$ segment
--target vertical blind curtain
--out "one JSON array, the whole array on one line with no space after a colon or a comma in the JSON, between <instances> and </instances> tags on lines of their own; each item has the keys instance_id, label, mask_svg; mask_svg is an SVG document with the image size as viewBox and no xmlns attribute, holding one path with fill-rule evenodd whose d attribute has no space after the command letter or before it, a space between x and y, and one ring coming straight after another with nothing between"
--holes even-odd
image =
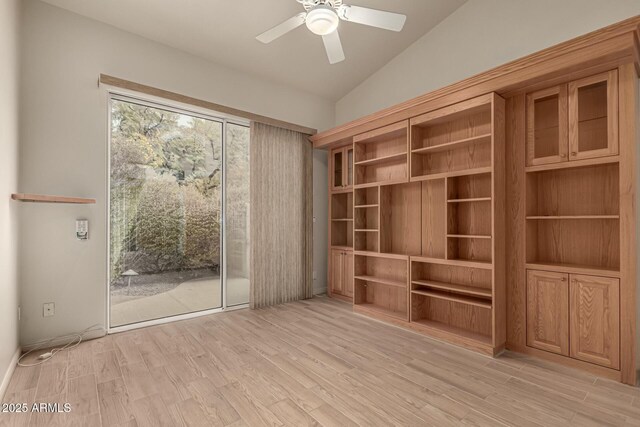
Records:
<instances>
[{"instance_id":1,"label":"vertical blind curtain","mask_svg":"<svg viewBox=\"0 0 640 427\"><path fill-rule=\"evenodd\" d=\"M312 146L305 134L255 122L251 123L250 163L251 183L250 189L251 277L250 308L259 308L312 297Z\"/></svg>"}]
</instances>

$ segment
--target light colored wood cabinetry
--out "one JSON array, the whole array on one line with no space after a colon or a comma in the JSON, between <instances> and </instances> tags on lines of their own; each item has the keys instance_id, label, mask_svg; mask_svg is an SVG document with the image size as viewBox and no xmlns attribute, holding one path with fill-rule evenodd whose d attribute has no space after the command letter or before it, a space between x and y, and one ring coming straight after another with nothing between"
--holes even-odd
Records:
<instances>
[{"instance_id":1,"label":"light colored wood cabinetry","mask_svg":"<svg viewBox=\"0 0 640 427\"><path fill-rule=\"evenodd\" d=\"M563 273L529 270L527 274L527 345L536 348L567 356L569 355L569 291L568 274Z\"/></svg>"},{"instance_id":2,"label":"light colored wood cabinetry","mask_svg":"<svg viewBox=\"0 0 640 427\"><path fill-rule=\"evenodd\" d=\"M405 121L354 136L355 172L353 199L353 284L354 311L380 318L491 355L501 352L505 342L504 229L502 225L504 204L503 173L497 166L503 163L504 147L504 100L495 94L488 94ZM344 256L335 253L332 257L332 276L337 281L343 277ZM345 296L348 292L343 287L332 292Z\"/></svg>"},{"instance_id":3,"label":"light colored wood cabinetry","mask_svg":"<svg viewBox=\"0 0 640 427\"><path fill-rule=\"evenodd\" d=\"M619 279L574 274L570 276L570 335L571 339L570 352L571 357L615 369L619 369L619 330Z\"/></svg>"},{"instance_id":4,"label":"light colored wood cabinetry","mask_svg":"<svg viewBox=\"0 0 640 427\"><path fill-rule=\"evenodd\" d=\"M343 258L344 278L343 287L344 295L348 297L352 298L354 293L354 256L353 251L345 251Z\"/></svg>"},{"instance_id":5,"label":"light colored wood cabinetry","mask_svg":"<svg viewBox=\"0 0 640 427\"><path fill-rule=\"evenodd\" d=\"M526 107L527 111L527 152L527 165L538 165L568 161L568 123L567 85L561 85L528 94Z\"/></svg>"},{"instance_id":6,"label":"light colored wood cabinetry","mask_svg":"<svg viewBox=\"0 0 640 427\"><path fill-rule=\"evenodd\" d=\"M331 191L341 191L350 189L353 185L353 169L354 165L353 148L350 146L333 149L331 152L330 166L331 174Z\"/></svg>"},{"instance_id":7,"label":"light colored wood cabinetry","mask_svg":"<svg viewBox=\"0 0 640 427\"><path fill-rule=\"evenodd\" d=\"M343 260L344 252L343 250L335 249L330 250L331 256L330 261L331 269L330 294L343 294L344 290L344 264Z\"/></svg>"},{"instance_id":8,"label":"light colored wood cabinetry","mask_svg":"<svg viewBox=\"0 0 640 427\"><path fill-rule=\"evenodd\" d=\"M617 69L607 72L527 94L526 107L526 157L528 166L534 166L618 155L618 80Z\"/></svg>"},{"instance_id":9,"label":"light colored wood cabinetry","mask_svg":"<svg viewBox=\"0 0 640 427\"><path fill-rule=\"evenodd\" d=\"M353 297L353 252L351 251L339 249L332 249L330 252L330 275L329 294L332 295L336 294L345 297L349 298Z\"/></svg>"},{"instance_id":10,"label":"light colored wood cabinetry","mask_svg":"<svg viewBox=\"0 0 640 427\"><path fill-rule=\"evenodd\" d=\"M450 342L493 355L503 347L633 385L640 360L638 333L640 314L638 299L638 201L640 129L637 40L640 36L640 16L512 62L311 137L315 148L335 149L354 143L354 270L358 270L359 258L400 256L409 261L409 278L405 288L403 276L389 277L382 270L364 279L355 278L354 309ZM482 97L497 94L506 101L504 111L487 106ZM504 153L499 137L505 131ZM507 249L499 240L506 235ZM413 216L419 211L419 226ZM407 228L421 233L407 234Z\"/></svg>"},{"instance_id":11,"label":"light colored wood cabinetry","mask_svg":"<svg viewBox=\"0 0 640 427\"><path fill-rule=\"evenodd\" d=\"M619 280L615 278L534 270L527 270L527 346L539 349L614 369L619 369L620 324L619 307Z\"/></svg>"},{"instance_id":12,"label":"light colored wood cabinetry","mask_svg":"<svg viewBox=\"0 0 640 427\"><path fill-rule=\"evenodd\" d=\"M576 160L616 155L618 154L618 73L616 69L608 72L568 83L569 160Z\"/></svg>"}]
</instances>

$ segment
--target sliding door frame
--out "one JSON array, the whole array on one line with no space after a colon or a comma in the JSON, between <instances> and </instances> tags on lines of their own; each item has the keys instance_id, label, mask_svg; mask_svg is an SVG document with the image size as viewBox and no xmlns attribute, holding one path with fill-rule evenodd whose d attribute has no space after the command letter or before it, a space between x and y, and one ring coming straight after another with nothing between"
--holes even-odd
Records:
<instances>
[{"instance_id":1,"label":"sliding door frame","mask_svg":"<svg viewBox=\"0 0 640 427\"><path fill-rule=\"evenodd\" d=\"M106 231L106 248L107 252L106 265L106 324L107 334L115 333L182 320L194 318L227 311L249 308L249 302L230 306L227 303L227 280L226 213L227 165L227 126L230 124L250 128L250 123L245 119L225 115L217 112L194 106L147 95L115 87L100 85L105 88L107 109L107 148L106 213L107 222ZM111 327L111 297L110 292L111 274L110 270L111 252L111 222L110 218L111 200L111 150L112 100L132 103L217 122L222 123L221 142L221 165L222 175L220 235L221 261L221 307L164 317L115 327Z\"/></svg>"}]
</instances>

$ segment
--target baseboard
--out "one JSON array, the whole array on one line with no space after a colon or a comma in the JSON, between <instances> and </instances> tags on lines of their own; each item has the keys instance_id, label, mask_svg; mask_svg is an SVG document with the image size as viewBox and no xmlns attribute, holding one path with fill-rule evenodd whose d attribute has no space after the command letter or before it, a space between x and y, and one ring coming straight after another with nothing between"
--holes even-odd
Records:
<instances>
[{"instance_id":1,"label":"baseboard","mask_svg":"<svg viewBox=\"0 0 640 427\"><path fill-rule=\"evenodd\" d=\"M328 293L327 292L327 288L325 285L325 287L314 289L313 292L314 296L316 295L320 295Z\"/></svg>"},{"instance_id":2,"label":"baseboard","mask_svg":"<svg viewBox=\"0 0 640 427\"><path fill-rule=\"evenodd\" d=\"M21 353L21 349L22 348L18 347L15 352L6 371L2 381L0 384L0 402L3 401L6 392L8 388L9 384L18 362Z\"/></svg>"},{"instance_id":3,"label":"baseboard","mask_svg":"<svg viewBox=\"0 0 640 427\"><path fill-rule=\"evenodd\" d=\"M22 346L23 351L29 351L45 344L47 348L52 347L56 347L63 346L73 341L67 336L51 340L49 339L42 340L34 343L28 344ZM107 331L104 329L99 329L86 332L83 337L83 341L99 338L103 337L107 335Z\"/></svg>"}]
</instances>

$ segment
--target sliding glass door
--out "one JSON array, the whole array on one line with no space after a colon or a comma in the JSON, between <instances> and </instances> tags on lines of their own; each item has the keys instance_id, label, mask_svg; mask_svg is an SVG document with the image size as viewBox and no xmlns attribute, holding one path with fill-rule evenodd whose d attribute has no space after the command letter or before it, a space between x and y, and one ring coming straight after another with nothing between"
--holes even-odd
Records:
<instances>
[{"instance_id":1,"label":"sliding glass door","mask_svg":"<svg viewBox=\"0 0 640 427\"><path fill-rule=\"evenodd\" d=\"M229 123L225 120L113 94L110 99L110 248L109 277L110 328L248 303L248 185L249 181L248 154L249 130L247 126Z\"/></svg>"}]
</instances>

